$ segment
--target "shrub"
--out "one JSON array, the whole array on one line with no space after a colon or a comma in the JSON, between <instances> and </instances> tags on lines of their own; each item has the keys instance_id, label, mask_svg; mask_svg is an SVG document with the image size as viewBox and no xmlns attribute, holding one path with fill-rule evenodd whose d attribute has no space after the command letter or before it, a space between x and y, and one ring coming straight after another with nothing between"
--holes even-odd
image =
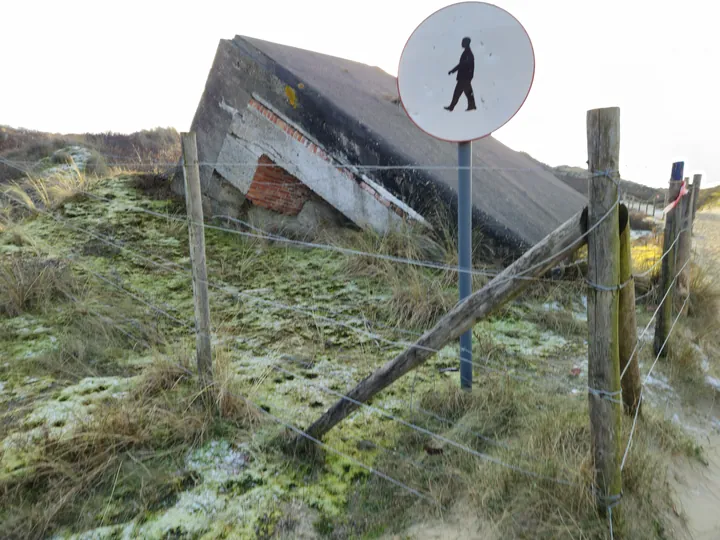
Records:
<instances>
[{"instance_id":1,"label":"shrub","mask_svg":"<svg viewBox=\"0 0 720 540\"><path fill-rule=\"evenodd\" d=\"M633 212L635 211L629 213L630 225L632 230L641 231L639 230L647 231L651 231L655 229L655 225L651 217L642 212Z\"/></svg>"},{"instance_id":2,"label":"shrub","mask_svg":"<svg viewBox=\"0 0 720 540\"><path fill-rule=\"evenodd\" d=\"M85 174L100 177L107 176L109 173L109 169L105 160L98 152L92 151L91 155L86 163L85 168Z\"/></svg>"},{"instance_id":3,"label":"shrub","mask_svg":"<svg viewBox=\"0 0 720 540\"><path fill-rule=\"evenodd\" d=\"M51 161L56 164L69 164L73 163L73 159L70 153L64 150L59 150L54 153L51 157Z\"/></svg>"}]
</instances>

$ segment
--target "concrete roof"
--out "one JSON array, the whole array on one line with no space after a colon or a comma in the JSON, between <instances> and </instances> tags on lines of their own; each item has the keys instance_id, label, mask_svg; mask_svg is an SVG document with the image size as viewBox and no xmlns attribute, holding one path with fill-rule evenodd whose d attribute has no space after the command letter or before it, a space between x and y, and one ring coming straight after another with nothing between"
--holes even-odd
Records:
<instances>
[{"instance_id":1,"label":"concrete roof","mask_svg":"<svg viewBox=\"0 0 720 540\"><path fill-rule=\"evenodd\" d=\"M247 37L237 36L235 40L242 40L250 44L291 72L347 114L360 122L400 154L406 156L412 165L453 166L457 165L457 147L453 144L437 140L420 131L410 120L398 103L396 78L379 68L318 53ZM514 151L491 137L473 143L473 166L497 169L473 171L473 202L476 209L504 226L526 243L532 244L541 239L585 205L586 199L524 154ZM457 191L457 172L450 170L431 171L430 175Z\"/></svg>"}]
</instances>

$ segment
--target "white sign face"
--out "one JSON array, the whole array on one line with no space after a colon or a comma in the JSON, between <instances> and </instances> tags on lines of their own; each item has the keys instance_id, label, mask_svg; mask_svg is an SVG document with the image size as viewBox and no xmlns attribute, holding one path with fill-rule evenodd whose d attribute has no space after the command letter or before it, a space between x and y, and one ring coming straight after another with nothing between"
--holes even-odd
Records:
<instances>
[{"instance_id":1,"label":"white sign face","mask_svg":"<svg viewBox=\"0 0 720 540\"><path fill-rule=\"evenodd\" d=\"M402 53L398 73L398 85L399 97L408 116L422 130L434 137L451 142L472 141L489 135L510 120L522 106L532 86L535 65L533 48L529 37L522 25L506 11L496 6L480 2L464 2L448 6L436 12L419 25L410 37Z\"/></svg>"}]
</instances>

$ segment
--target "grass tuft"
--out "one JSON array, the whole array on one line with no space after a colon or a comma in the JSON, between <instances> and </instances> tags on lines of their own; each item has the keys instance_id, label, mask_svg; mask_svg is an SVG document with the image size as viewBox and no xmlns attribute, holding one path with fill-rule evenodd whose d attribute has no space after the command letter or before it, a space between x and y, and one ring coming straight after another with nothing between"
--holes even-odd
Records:
<instances>
[{"instance_id":1,"label":"grass tuft","mask_svg":"<svg viewBox=\"0 0 720 540\"><path fill-rule=\"evenodd\" d=\"M691 269L690 298L688 302L688 314L690 318L706 328L713 327L716 320L720 312L720 286L705 266L697 265L693 265Z\"/></svg>"},{"instance_id":2,"label":"grass tuft","mask_svg":"<svg viewBox=\"0 0 720 540\"><path fill-rule=\"evenodd\" d=\"M414 421L419 425L510 465L528 470L543 477L534 477L472 455L451 445L410 430L401 434L393 447L395 452L379 455L374 466L435 499L437 505L412 498L404 490L374 475L359 483L349 503L348 515L333 525L347 535L369 536L399 532L413 523L438 521L449 512L459 508L497 529L503 538L604 538L607 533L607 520L598 514L591 490L592 470L587 401L556 395L539 395L526 385L492 375L479 383L472 393L463 392L452 385L422 396L421 406L454 421L449 427L419 415ZM649 530L671 527L659 509L670 510L671 504L662 471L667 465L671 453L680 451L695 457L696 449L679 430L649 411L641 420L626 467L622 516L616 523L616 533L628 538L646 538ZM627 441L630 422L626 418L621 439ZM478 435L498 440L505 446L492 445ZM559 484L544 477L568 480L572 485Z\"/></svg>"},{"instance_id":3,"label":"grass tuft","mask_svg":"<svg viewBox=\"0 0 720 540\"><path fill-rule=\"evenodd\" d=\"M25 312L42 311L46 309L53 303L78 287L78 282L68 266L60 261L24 255L13 255L0 262L0 313L12 317L17 316Z\"/></svg>"},{"instance_id":4,"label":"grass tuft","mask_svg":"<svg viewBox=\"0 0 720 540\"><path fill-rule=\"evenodd\" d=\"M84 172L87 175L98 177L105 177L111 172L103 156L98 153L97 151L93 150L85 165Z\"/></svg>"},{"instance_id":5,"label":"grass tuft","mask_svg":"<svg viewBox=\"0 0 720 540\"><path fill-rule=\"evenodd\" d=\"M386 307L387 317L399 326L426 328L447 312L457 301L458 273L454 270L436 269L368 256L348 256L344 263L344 271L352 277L383 281L391 291L391 298ZM419 227L407 225L397 231L381 234L369 230L345 234L342 239L332 238L331 242L364 252L449 265L457 265L457 256L447 237L435 233L435 238L430 237L427 231ZM472 277L474 291L480 288L488 281L482 276L476 275Z\"/></svg>"},{"instance_id":6,"label":"grass tuft","mask_svg":"<svg viewBox=\"0 0 720 540\"><path fill-rule=\"evenodd\" d=\"M98 176L85 173L73 164L70 170L40 178L29 177L23 181L12 182L8 187L4 188L4 193L22 207L32 210L40 208L47 210L60 208L66 203L76 198L84 192L92 188L99 180Z\"/></svg>"},{"instance_id":7,"label":"grass tuft","mask_svg":"<svg viewBox=\"0 0 720 540\"><path fill-rule=\"evenodd\" d=\"M78 423L68 435L57 438L47 435L40 440L28 441L27 454L34 457L26 467L0 478L0 522L4 538L43 538L62 527L81 531L102 521L105 525L125 522L144 513L171 506L178 494L192 486L197 480L184 471L183 461L188 451L210 439L225 436L256 424L258 418L238 403L230 377L217 374L217 408L208 408L201 398L202 391L197 387L197 380L187 368L187 358L177 363L164 359L152 364L141 376L141 380L127 395L109 400L91 417Z\"/></svg>"}]
</instances>

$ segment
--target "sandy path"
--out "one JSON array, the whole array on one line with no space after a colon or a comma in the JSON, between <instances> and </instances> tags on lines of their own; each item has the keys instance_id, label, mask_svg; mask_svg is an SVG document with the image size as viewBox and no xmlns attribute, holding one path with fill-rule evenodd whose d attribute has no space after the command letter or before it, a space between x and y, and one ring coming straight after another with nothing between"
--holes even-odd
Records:
<instances>
[{"instance_id":1,"label":"sandy path","mask_svg":"<svg viewBox=\"0 0 720 540\"><path fill-rule=\"evenodd\" d=\"M705 455L708 459L708 466L706 467L696 462L691 464L684 459L675 463L672 470L672 477L675 482L677 506L677 510L683 513L687 520L687 526L693 540L715 540L720 539L720 436L714 435L708 440L704 441Z\"/></svg>"},{"instance_id":2,"label":"sandy path","mask_svg":"<svg viewBox=\"0 0 720 540\"><path fill-rule=\"evenodd\" d=\"M687 519L687 525L692 538L698 540L720 540L720 435L714 433L698 441L703 445L708 462L707 467L684 460L679 460L674 464L671 473L675 483L678 509L684 513ZM720 280L720 210L698 212L694 229L694 244L696 255L709 271L713 271Z\"/></svg>"}]
</instances>

